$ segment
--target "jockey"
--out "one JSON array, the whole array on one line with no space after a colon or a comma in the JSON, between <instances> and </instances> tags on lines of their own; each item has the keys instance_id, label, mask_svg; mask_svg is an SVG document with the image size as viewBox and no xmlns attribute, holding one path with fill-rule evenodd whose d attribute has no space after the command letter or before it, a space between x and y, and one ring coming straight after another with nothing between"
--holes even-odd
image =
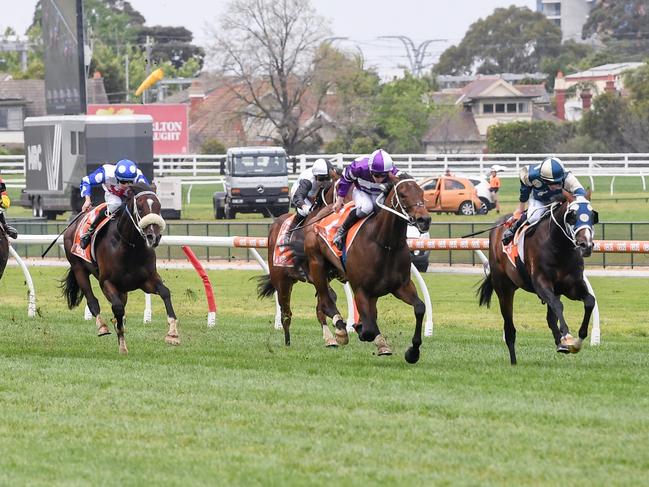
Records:
<instances>
[{"instance_id":1,"label":"jockey","mask_svg":"<svg viewBox=\"0 0 649 487\"><path fill-rule=\"evenodd\" d=\"M140 181L149 184L142 172L133 161L124 158L115 164L104 164L88 176L83 177L80 185L81 195L85 200L82 208L82 212L88 211L92 205L91 200L91 187L102 184L105 191L105 200L107 207L103 212L99 213L86 232L82 236L80 240L80 246L83 250L89 245L92 235L101 221L115 213L122 205L124 199L128 196L129 186Z\"/></svg>"},{"instance_id":2,"label":"jockey","mask_svg":"<svg viewBox=\"0 0 649 487\"><path fill-rule=\"evenodd\" d=\"M0 226L4 227L7 235L12 238L16 239L18 235L16 229L12 227L7 224L5 218L4 211L10 207L11 203L10 199L6 191L6 186L3 180L0 177Z\"/></svg>"},{"instance_id":3,"label":"jockey","mask_svg":"<svg viewBox=\"0 0 649 487\"><path fill-rule=\"evenodd\" d=\"M359 220L373 212L375 200L383 190L383 183L387 182L390 174L398 175L399 172L395 166L390 155L382 149L377 149L370 156L358 158L346 167L338 185L337 196L334 206L334 211L338 212L342 208L344 199L353 185L353 197L356 210L352 210L337 231L333 241L338 249L342 250L348 230Z\"/></svg>"},{"instance_id":4,"label":"jockey","mask_svg":"<svg viewBox=\"0 0 649 487\"><path fill-rule=\"evenodd\" d=\"M503 234L502 240L504 245L510 244L518 228L527 220L530 224L534 224L546 213L548 205L565 190L575 196L581 196L585 197L586 193L583 187L574 175L565 169L561 160L555 157L548 157L541 164L522 167L520 174L520 191L519 206L512 216L503 224L508 228ZM525 203L529 201L528 212L524 215Z\"/></svg>"},{"instance_id":5,"label":"jockey","mask_svg":"<svg viewBox=\"0 0 649 487\"><path fill-rule=\"evenodd\" d=\"M295 228L303 222L312 209L319 191L327 182L331 181L331 176L328 164L324 159L320 158L314 162L312 167L305 170L300 174L298 179L293 185L291 191L291 200L297 211L297 215L291 227Z\"/></svg>"}]
</instances>

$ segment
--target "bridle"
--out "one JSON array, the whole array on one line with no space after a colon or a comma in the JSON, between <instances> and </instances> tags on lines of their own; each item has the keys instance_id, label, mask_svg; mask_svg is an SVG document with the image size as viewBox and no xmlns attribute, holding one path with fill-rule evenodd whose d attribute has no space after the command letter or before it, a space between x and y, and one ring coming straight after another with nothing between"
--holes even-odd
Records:
<instances>
[{"instance_id":1,"label":"bridle","mask_svg":"<svg viewBox=\"0 0 649 487\"><path fill-rule=\"evenodd\" d=\"M420 202L407 206L402 203L398 195L397 189L400 184L408 182L415 182L414 179L404 179L398 181L393 187L391 192L392 196L390 199L389 206L384 204L385 200L389 194L387 196L384 192L376 198L376 205L380 208L394 214L412 224L414 224L415 219L409 215L407 210L418 207L424 207L424 203Z\"/></svg>"},{"instance_id":2,"label":"bridle","mask_svg":"<svg viewBox=\"0 0 649 487\"><path fill-rule=\"evenodd\" d=\"M146 215L142 216L139 211L137 204L138 199L143 196L153 196L159 203L159 200L155 192L151 191L143 191L134 195L131 200L133 205L133 211L129 207L129 201L124 205L125 211L133 225L144 241L148 241L143 229L152 224L159 225L161 234L164 231L166 224L160 215L155 213L150 213ZM128 243L133 246L135 245L125 239L120 235L121 238Z\"/></svg>"},{"instance_id":3,"label":"bridle","mask_svg":"<svg viewBox=\"0 0 649 487\"><path fill-rule=\"evenodd\" d=\"M554 213L555 208L559 207L561 203L552 203L550 207L550 213L551 219L554 223L561 231L566 238L571 242L574 248L578 248L579 246L576 241L578 232L582 230L586 230L590 232L591 236L591 239L594 238L594 230L590 222L587 226L583 226L576 230L575 229L576 223L574 226L567 221L568 216L572 210L570 206L577 202L572 202L570 203L566 203L567 206L563 216L563 224L559 223ZM584 203L576 203L580 205Z\"/></svg>"}]
</instances>

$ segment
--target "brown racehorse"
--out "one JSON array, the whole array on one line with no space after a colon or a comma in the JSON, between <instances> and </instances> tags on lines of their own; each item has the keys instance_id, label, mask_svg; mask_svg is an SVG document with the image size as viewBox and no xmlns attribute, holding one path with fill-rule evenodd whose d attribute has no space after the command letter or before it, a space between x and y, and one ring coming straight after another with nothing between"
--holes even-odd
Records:
<instances>
[{"instance_id":1,"label":"brown racehorse","mask_svg":"<svg viewBox=\"0 0 649 487\"><path fill-rule=\"evenodd\" d=\"M416 319L416 325L411 347L404 353L408 363L417 363L422 339L421 332L425 308L410 277L411 258L406 236L408 222L415 224L420 231L428 231L431 219L424 205L423 192L415 180L406 175L398 177L392 175L384 193L376 201L381 210L362 225L346 255L346 263L344 269L340 260L316 232L307 233L305 240L305 250L309 264L309 273L316 287L318 300L316 311L319 322L325 326L327 316L332 318L339 313L328 289L328 277L334 275L350 283L361 323L357 328L361 341L373 341L377 347L379 355L388 355L392 353L377 325L377 299L389 293L413 306ZM336 338L344 343L347 339L347 330L336 327Z\"/></svg>"},{"instance_id":2,"label":"brown racehorse","mask_svg":"<svg viewBox=\"0 0 649 487\"><path fill-rule=\"evenodd\" d=\"M95 316L99 335L110 334L107 324L101 317L99 303L92 290L90 280L91 273L99 282L100 288L110 303L115 319L120 353L128 353L124 336L124 316L128 292L138 289L151 294L158 294L165 303L169 326L165 341L175 346L180 343L177 328L177 319L171 301L170 292L157 272L155 248L159 243L165 223L160 214L161 205L157 196L146 184L136 184L131 187L132 193L115 217L108 224L98 231L95 244L96 263L90 263L71 253L77 223L66 230L64 234L64 248L71 267L62 283L63 291L70 309L78 305L85 295L90 312Z\"/></svg>"},{"instance_id":3,"label":"brown racehorse","mask_svg":"<svg viewBox=\"0 0 649 487\"><path fill-rule=\"evenodd\" d=\"M537 223L533 233L524 237L524 265L519 263L519 270L512 264L504 252L502 242L503 226L498 227L490 232L489 272L478 289L480 305L489 305L494 289L499 299L500 308L504 321L504 334L512 365L516 364L515 342L516 330L513 321L513 303L515 291L520 288L537 295L547 306L547 323L552 332L558 353L577 353L581 348L583 341L587 336L590 317L595 304L595 297L591 295L583 278L584 258L591 255L593 244L593 225L598 222L598 216L589 203L590 193L586 197L552 204L543 219ZM581 300L584 304L584 314L579 333L579 339L571 337L563 312L563 305L560 300L561 294L572 300Z\"/></svg>"},{"instance_id":4,"label":"brown racehorse","mask_svg":"<svg viewBox=\"0 0 649 487\"><path fill-rule=\"evenodd\" d=\"M269 274L258 277L258 298L269 297L277 290L281 316L281 321L285 339L285 345L290 345L290 329L292 314L290 303L293 285L299 281L305 282L308 278L308 269L303 258L296 256L295 261L295 267L275 266L273 257L277 241L278 234L284 222L292 214L288 213L277 218L270 227L268 238L268 258ZM291 237L292 247L299 253L303 253L303 245L305 233L313 230L312 222L316 220L315 216L322 208L333 203L335 184L331 183L324 187L315 198L314 207L300 227L295 229ZM336 346L337 342L332 336L329 340L325 339L327 346ZM341 315L337 321L337 326L345 328L344 322Z\"/></svg>"}]
</instances>

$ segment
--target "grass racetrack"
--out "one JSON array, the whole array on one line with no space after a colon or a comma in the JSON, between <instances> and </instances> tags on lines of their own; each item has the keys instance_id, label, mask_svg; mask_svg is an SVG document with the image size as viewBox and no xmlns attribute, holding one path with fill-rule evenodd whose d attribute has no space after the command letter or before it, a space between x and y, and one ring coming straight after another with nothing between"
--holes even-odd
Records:
<instances>
[{"instance_id":1,"label":"grass racetrack","mask_svg":"<svg viewBox=\"0 0 649 487\"><path fill-rule=\"evenodd\" d=\"M325 349L315 317L312 287L303 284L296 286L291 348L284 347L282 333L273 329L274 300L257 301L252 276L260 274L247 271L210 271L219 307L217 328L208 329L202 284L193 271L163 270L180 322L181 346L172 349L163 342L166 326L163 303L153 296L154 323L142 325L143 295L133 292L127 307L127 357L118 355L116 335L96 338L94 322L82 321L83 307L68 312L57 288L64 268L32 268L38 298L39 318L26 319L26 291L20 270L10 266L0 282L0 405L0 484L5 485L333 485L399 484L404 485L643 485L649 471L649 313L647 306L648 278L591 278L601 310L602 346L584 348L579 355L558 355L545 322L545 308L529 294L517 293L515 313L519 366L510 367L496 301L490 310L478 308L473 289L479 277L426 273L434 308L435 336L424 339L420 363L410 366L402 359L415 326L411 309L392 297L379 300L379 322L396 355L376 358L373 345L359 342L354 334L347 348ZM581 318L581 303L567 302L567 319L575 335ZM104 315L110 315L105 300L100 298Z\"/></svg>"}]
</instances>

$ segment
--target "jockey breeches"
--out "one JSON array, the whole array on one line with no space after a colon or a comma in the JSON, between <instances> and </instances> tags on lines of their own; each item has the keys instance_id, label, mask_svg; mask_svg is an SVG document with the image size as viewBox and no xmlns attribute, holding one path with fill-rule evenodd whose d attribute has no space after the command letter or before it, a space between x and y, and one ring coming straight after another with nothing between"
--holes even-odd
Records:
<instances>
[{"instance_id":1,"label":"jockey breeches","mask_svg":"<svg viewBox=\"0 0 649 487\"><path fill-rule=\"evenodd\" d=\"M120 208L123 203L121 197L120 197L109 192L105 192L105 201L108 205L107 212L108 217L115 212Z\"/></svg>"},{"instance_id":2,"label":"jockey breeches","mask_svg":"<svg viewBox=\"0 0 649 487\"><path fill-rule=\"evenodd\" d=\"M373 211L374 207L374 203L378 195L372 195L365 192L354 187L352 196L355 204L357 216L362 218L368 215Z\"/></svg>"},{"instance_id":3,"label":"jockey breeches","mask_svg":"<svg viewBox=\"0 0 649 487\"><path fill-rule=\"evenodd\" d=\"M545 214L548 209L545 203L543 203L537 200L531 195L528 202L527 217L527 221L531 224L535 223Z\"/></svg>"}]
</instances>

